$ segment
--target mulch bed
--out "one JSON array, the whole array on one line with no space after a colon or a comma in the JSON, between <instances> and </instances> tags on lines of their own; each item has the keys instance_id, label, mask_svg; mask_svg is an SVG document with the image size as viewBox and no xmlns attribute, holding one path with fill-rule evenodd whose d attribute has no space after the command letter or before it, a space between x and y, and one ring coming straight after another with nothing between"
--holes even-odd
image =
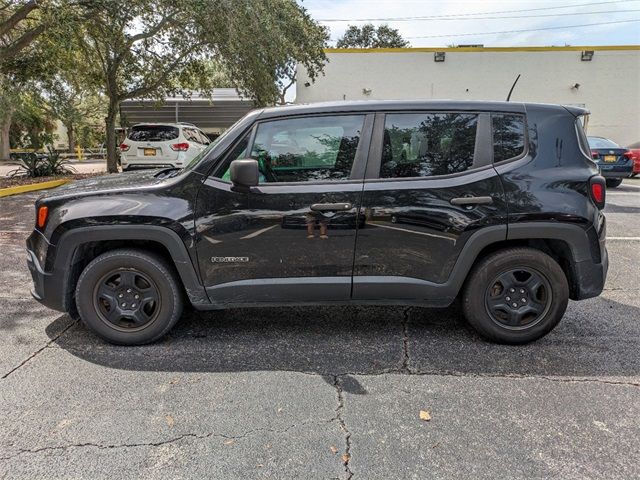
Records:
<instances>
[{"instance_id":1,"label":"mulch bed","mask_svg":"<svg viewBox=\"0 0 640 480\"><path fill-rule=\"evenodd\" d=\"M101 173L89 173L54 176L40 177L34 178L22 176L10 177L0 177L0 188L4 188L44 182L55 180L60 180L65 179L76 180L104 175L106 174L103 172Z\"/></svg>"}]
</instances>

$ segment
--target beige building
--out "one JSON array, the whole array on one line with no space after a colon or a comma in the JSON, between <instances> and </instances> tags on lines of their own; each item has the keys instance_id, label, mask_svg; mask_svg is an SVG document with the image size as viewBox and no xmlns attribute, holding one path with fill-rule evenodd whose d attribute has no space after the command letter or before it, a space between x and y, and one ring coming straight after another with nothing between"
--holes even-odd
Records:
<instances>
[{"instance_id":1,"label":"beige building","mask_svg":"<svg viewBox=\"0 0 640 480\"><path fill-rule=\"evenodd\" d=\"M640 45L630 46L513 47L505 48L462 47L450 48L360 49L330 49L326 50L329 61L322 75L312 84L304 70L298 72L296 104L335 100L401 99L504 100L517 76L522 74L511 96L511 101L553 103L586 106L591 112L588 134L608 137L624 146L640 140Z\"/></svg>"}]
</instances>

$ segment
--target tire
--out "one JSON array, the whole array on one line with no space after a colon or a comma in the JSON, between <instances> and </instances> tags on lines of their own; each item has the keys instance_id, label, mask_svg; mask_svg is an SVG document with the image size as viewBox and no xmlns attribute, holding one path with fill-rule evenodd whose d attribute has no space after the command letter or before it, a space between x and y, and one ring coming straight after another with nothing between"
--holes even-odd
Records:
<instances>
[{"instance_id":1,"label":"tire","mask_svg":"<svg viewBox=\"0 0 640 480\"><path fill-rule=\"evenodd\" d=\"M569 289L567 279L563 271L556 261L541 251L529 248L509 248L489 255L476 264L467 279L462 297L463 313L470 325L484 338L498 343L521 344L537 340L551 331L561 319L567 307L569 295Z\"/></svg>"},{"instance_id":2,"label":"tire","mask_svg":"<svg viewBox=\"0 0 640 480\"><path fill-rule=\"evenodd\" d=\"M172 268L160 257L144 251L131 249L118 249L101 254L87 265L81 274L76 287L75 298L78 313L84 324L99 336L110 343L122 345L141 345L156 341L165 335L174 325L182 314L183 302L182 290Z\"/></svg>"},{"instance_id":3,"label":"tire","mask_svg":"<svg viewBox=\"0 0 640 480\"><path fill-rule=\"evenodd\" d=\"M623 180L621 179L606 179L606 187L609 188L615 188L621 185L621 184Z\"/></svg>"}]
</instances>

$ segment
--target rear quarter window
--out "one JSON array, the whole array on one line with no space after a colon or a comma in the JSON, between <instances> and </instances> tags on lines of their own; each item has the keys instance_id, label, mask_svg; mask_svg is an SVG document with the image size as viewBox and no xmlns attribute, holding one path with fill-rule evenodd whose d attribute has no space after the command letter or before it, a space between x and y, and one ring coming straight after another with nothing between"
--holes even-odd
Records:
<instances>
[{"instance_id":1,"label":"rear quarter window","mask_svg":"<svg viewBox=\"0 0 640 480\"><path fill-rule=\"evenodd\" d=\"M498 162L515 158L521 156L525 150L525 120L523 115L511 114L492 114L492 125L494 152L494 162Z\"/></svg>"},{"instance_id":2,"label":"rear quarter window","mask_svg":"<svg viewBox=\"0 0 640 480\"><path fill-rule=\"evenodd\" d=\"M159 142L177 139L179 135L179 130L177 127L169 126L148 126L133 126L128 137L130 140L140 142Z\"/></svg>"}]
</instances>

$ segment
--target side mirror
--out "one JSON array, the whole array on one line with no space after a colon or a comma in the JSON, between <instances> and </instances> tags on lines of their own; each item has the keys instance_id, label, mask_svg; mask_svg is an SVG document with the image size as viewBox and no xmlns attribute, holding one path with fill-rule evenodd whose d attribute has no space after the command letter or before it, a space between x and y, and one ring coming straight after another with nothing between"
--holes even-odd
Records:
<instances>
[{"instance_id":1,"label":"side mirror","mask_svg":"<svg viewBox=\"0 0 640 480\"><path fill-rule=\"evenodd\" d=\"M247 193L250 191L250 187L257 186L259 182L259 169L258 162L252 159L233 160L230 165L230 179L233 185L231 189L238 192Z\"/></svg>"}]
</instances>

